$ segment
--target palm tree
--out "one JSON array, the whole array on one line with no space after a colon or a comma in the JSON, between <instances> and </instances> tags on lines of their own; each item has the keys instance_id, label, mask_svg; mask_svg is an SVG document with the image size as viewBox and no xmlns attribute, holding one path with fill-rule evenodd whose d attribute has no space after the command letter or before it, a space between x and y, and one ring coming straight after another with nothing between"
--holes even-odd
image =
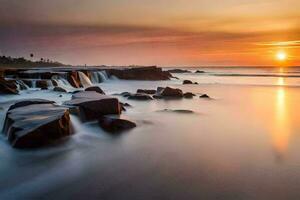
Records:
<instances>
[{"instance_id":1,"label":"palm tree","mask_svg":"<svg viewBox=\"0 0 300 200\"><path fill-rule=\"evenodd\" d=\"M32 54L31 52L30 57L33 58L34 56L33 52Z\"/></svg>"}]
</instances>

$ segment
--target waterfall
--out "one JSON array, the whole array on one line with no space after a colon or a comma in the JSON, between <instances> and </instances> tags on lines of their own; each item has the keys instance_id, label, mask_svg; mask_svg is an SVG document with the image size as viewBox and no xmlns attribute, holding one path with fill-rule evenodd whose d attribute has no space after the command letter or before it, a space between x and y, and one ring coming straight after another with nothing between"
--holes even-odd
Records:
<instances>
[{"instance_id":1,"label":"waterfall","mask_svg":"<svg viewBox=\"0 0 300 200\"><path fill-rule=\"evenodd\" d=\"M32 84L31 82L32 88L36 88L36 80L31 80Z\"/></svg>"},{"instance_id":2,"label":"waterfall","mask_svg":"<svg viewBox=\"0 0 300 200\"><path fill-rule=\"evenodd\" d=\"M66 89L66 90L70 89L74 89L73 87L64 77L60 76L52 76L52 81L56 81L55 82L59 88L60 87Z\"/></svg>"},{"instance_id":3,"label":"waterfall","mask_svg":"<svg viewBox=\"0 0 300 200\"><path fill-rule=\"evenodd\" d=\"M47 80L47 87L50 88L48 87L53 88L54 86L52 82L52 80Z\"/></svg>"},{"instance_id":4,"label":"waterfall","mask_svg":"<svg viewBox=\"0 0 300 200\"><path fill-rule=\"evenodd\" d=\"M103 82L107 80L108 78L107 73L106 75L106 71L102 70L104 71L95 71L91 72L91 82L95 84Z\"/></svg>"},{"instance_id":5,"label":"waterfall","mask_svg":"<svg viewBox=\"0 0 300 200\"><path fill-rule=\"evenodd\" d=\"M103 82L107 80L108 79L108 75L107 75L106 71L98 71L98 74L101 80L101 82Z\"/></svg>"},{"instance_id":6,"label":"waterfall","mask_svg":"<svg viewBox=\"0 0 300 200\"><path fill-rule=\"evenodd\" d=\"M119 78L115 77L117 76L112 75L111 74L110 79L115 80L119 80Z\"/></svg>"},{"instance_id":7,"label":"waterfall","mask_svg":"<svg viewBox=\"0 0 300 200\"><path fill-rule=\"evenodd\" d=\"M29 86L25 84L22 80L16 80L18 90L24 90L25 88L25 90L29 89Z\"/></svg>"},{"instance_id":8,"label":"waterfall","mask_svg":"<svg viewBox=\"0 0 300 200\"><path fill-rule=\"evenodd\" d=\"M84 86L82 87L88 87L92 86L92 84L89 78L82 72L78 72L79 77L82 85Z\"/></svg>"},{"instance_id":9,"label":"waterfall","mask_svg":"<svg viewBox=\"0 0 300 200\"><path fill-rule=\"evenodd\" d=\"M95 84L98 83L100 83L98 73L97 71L92 71L91 74L91 82Z\"/></svg>"},{"instance_id":10,"label":"waterfall","mask_svg":"<svg viewBox=\"0 0 300 200\"><path fill-rule=\"evenodd\" d=\"M70 120L72 125L72 128L74 132L75 133L79 132L82 128L82 125L80 121L77 116L71 114L70 116Z\"/></svg>"}]
</instances>

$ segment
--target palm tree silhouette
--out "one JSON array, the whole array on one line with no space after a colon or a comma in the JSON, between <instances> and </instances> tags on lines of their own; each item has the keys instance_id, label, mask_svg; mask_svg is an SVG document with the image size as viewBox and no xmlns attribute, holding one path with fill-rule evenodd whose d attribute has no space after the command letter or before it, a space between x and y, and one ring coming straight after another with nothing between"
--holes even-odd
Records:
<instances>
[{"instance_id":1,"label":"palm tree silhouette","mask_svg":"<svg viewBox=\"0 0 300 200\"><path fill-rule=\"evenodd\" d=\"M33 52L32 54L31 52L30 57L33 58L34 56Z\"/></svg>"}]
</instances>

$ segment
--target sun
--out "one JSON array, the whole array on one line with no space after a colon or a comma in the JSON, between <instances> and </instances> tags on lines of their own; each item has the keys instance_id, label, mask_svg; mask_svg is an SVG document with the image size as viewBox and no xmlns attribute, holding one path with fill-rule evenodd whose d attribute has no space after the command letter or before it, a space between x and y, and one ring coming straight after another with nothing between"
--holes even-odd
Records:
<instances>
[{"instance_id":1,"label":"sun","mask_svg":"<svg viewBox=\"0 0 300 200\"><path fill-rule=\"evenodd\" d=\"M281 51L276 54L276 59L280 61L285 61L287 58L287 54L283 51Z\"/></svg>"}]
</instances>

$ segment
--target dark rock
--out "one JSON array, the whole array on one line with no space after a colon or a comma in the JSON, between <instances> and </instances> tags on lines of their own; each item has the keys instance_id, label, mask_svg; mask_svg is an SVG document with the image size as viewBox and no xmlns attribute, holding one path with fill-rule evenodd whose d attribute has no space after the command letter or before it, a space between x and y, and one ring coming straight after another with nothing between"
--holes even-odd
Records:
<instances>
[{"instance_id":1,"label":"dark rock","mask_svg":"<svg viewBox=\"0 0 300 200\"><path fill-rule=\"evenodd\" d=\"M100 87L96 86L91 86L93 87L89 87L84 90L87 91L94 91L101 94L106 94L104 92Z\"/></svg>"},{"instance_id":2,"label":"dark rock","mask_svg":"<svg viewBox=\"0 0 300 200\"><path fill-rule=\"evenodd\" d=\"M170 69L172 70L167 70L168 72L173 73L190 73L192 72L188 70L178 69Z\"/></svg>"},{"instance_id":3,"label":"dark rock","mask_svg":"<svg viewBox=\"0 0 300 200\"><path fill-rule=\"evenodd\" d=\"M183 94L183 97L186 98L193 98L195 95L196 97L196 95L190 92L187 92Z\"/></svg>"},{"instance_id":4,"label":"dark rock","mask_svg":"<svg viewBox=\"0 0 300 200\"><path fill-rule=\"evenodd\" d=\"M159 92L157 93L163 97L176 98L181 98L183 97L183 93L182 90L175 88L177 89L168 87L165 88Z\"/></svg>"},{"instance_id":5,"label":"dark rock","mask_svg":"<svg viewBox=\"0 0 300 200\"><path fill-rule=\"evenodd\" d=\"M121 106L117 98L112 97L100 94L94 91L87 91L83 92L79 92L75 94L73 94L72 99L72 100L64 102L64 105L69 106L76 107L80 108L79 109L80 118L84 121L88 121L97 119L102 116L104 115L111 114L121 114L122 111Z\"/></svg>"},{"instance_id":6,"label":"dark rock","mask_svg":"<svg viewBox=\"0 0 300 200\"><path fill-rule=\"evenodd\" d=\"M58 92L62 92L66 93L67 91L63 88L56 86L55 86L53 90L54 91Z\"/></svg>"},{"instance_id":7,"label":"dark rock","mask_svg":"<svg viewBox=\"0 0 300 200\"><path fill-rule=\"evenodd\" d=\"M122 92L120 95L124 97L128 97L132 95L133 95L133 93L127 92Z\"/></svg>"},{"instance_id":8,"label":"dark rock","mask_svg":"<svg viewBox=\"0 0 300 200\"><path fill-rule=\"evenodd\" d=\"M143 93L138 93L134 94L130 94L132 95L128 96L128 99L133 100L153 100L153 99L150 95Z\"/></svg>"},{"instance_id":9,"label":"dark rock","mask_svg":"<svg viewBox=\"0 0 300 200\"><path fill-rule=\"evenodd\" d=\"M202 95L198 96L201 98L211 98L206 94L204 94Z\"/></svg>"},{"instance_id":10,"label":"dark rock","mask_svg":"<svg viewBox=\"0 0 300 200\"><path fill-rule=\"evenodd\" d=\"M76 88L80 88L82 86L80 80L78 73L79 72L73 71L71 73L70 71L67 75L67 79L68 81L71 85L72 86Z\"/></svg>"},{"instance_id":11,"label":"dark rock","mask_svg":"<svg viewBox=\"0 0 300 200\"><path fill-rule=\"evenodd\" d=\"M152 67L137 67L122 69L107 69L106 72L111 76L115 76L120 79L131 80L168 80L173 76L168 72L162 71L162 69L155 66L150 66Z\"/></svg>"},{"instance_id":12,"label":"dark rock","mask_svg":"<svg viewBox=\"0 0 300 200\"><path fill-rule=\"evenodd\" d=\"M194 84L198 85L198 82L194 82Z\"/></svg>"},{"instance_id":13,"label":"dark rock","mask_svg":"<svg viewBox=\"0 0 300 200\"><path fill-rule=\"evenodd\" d=\"M161 112L171 112L176 113L187 114L191 114L195 112L191 110L176 109L175 110L169 109L165 109L160 111Z\"/></svg>"},{"instance_id":14,"label":"dark rock","mask_svg":"<svg viewBox=\"0 0 300 200\"><path fill-rule=\"evenodd\" d=\"M76 90L69 93L74 94L75 94L83 91L79 90Z\"/></svg>"},{"instance_id":15,"label":"dark rock","mask_svg":"<svg viewBox=\"0 0 300 200\"><path fill-rule=\"evenodd\" d=\"M4 94L18 94L17 86L15 81L13 81L5 80L4 78L0 78L0 95L1 93Z\"/></svg>"},{"instance_id":16,"label":"dark rock","mask_svg":"<svg viewBox=\"0 0 300 200\"><path fill-rule=\"evenodd\" d=\"M193 82L189 80L185 80L184 79L183 84L193 84Z\"/></svg>"},{"instance_id":17,"label":"dark rock","mask_svg":"<svg viewBox=\"0 0 300 200\"><path fill-rule=\"evenodd\" d=\"M108 117L103 117L99 118L98 122L100 126L101 127L106 131L110 133L119 133L123 131L129 130L137 126L136 125L134 122L132 122L127 120L121 119L112 118Z\"/></svg>"},{"instance_id":18,"label":"dark rock","mask_svg":"<svg viewBox=\"0 0 300 200\"><path fill-rule=\"evenodd\" d=\"M162 92L165 88L163 87L157 87L157 89L156 93L158 94Z\"/></svg>"},{"instance_id":19,"label":"dark rock","mask_svg":"<svg viewBox=\"0 0 300 200\"><path fill-rule=\"evenodd\" d=\"M23 107L36 104L53 104L56 102L42 99L22 99L24 100L19 100L15 101L13 105L10 106L8 110L17 109L15 108Z\"/></svg>"},{"instance_id":20,"label":"dark rock","mask_svg":"<svg viewBox=\"0 0 300 200\"><path fill-rule=\"evenodd\" d=\"M205 73L205 71L200 70L196 70L195 73Z\"/></svg>"},{"instance_id":21,"label":"dark rock","mask_svg":"<svg viewBox=\"0 0 300 200\"><path fill-rule=\"evenodd\" d=\"M49 144L72 134L72 131L68 109L50 104L31 104L33 105L21 106L14 106L15 108L8 111L6 117L4 125L3 132L7 137L12 146L16 148L29 148L40 147Z\"/></svg>"},{"instance_id":22,"label":"dark rock","mask_svg":"<svg viewBox=\"0 0 300 200\"><path fill-rule=\"evenodd\" d=\"M156 94L152 96L154 99L163 99L164 97L159 94Z\"/></svg>"},{"instance_id":23,"label":"dark rock","mask_svg":"<svg viewBox=\"0 0 300 200\"><path fill-rule=\"evenodd\" d=\"M141 93L148 94L152 95L156 93L156 90L143 89L139 89L138 88L137 93Z\"/></svg>"},{"instance_id":24,"label":"dark rock","mask_svg":"<svg viewBox=\"0 0 300 200\"><path fill-rule=\"evenodd\" d=\"M39 88L44 89L48 89L48 84L46 80L37 80L36 83L36 87Z\"/></svg>"},{"instance_id":25,"label":"dark rock","mask_svg":"<svg viewBox=\"0 0 300 200\"><path fill-rule=\"evenodd\" d=\"M54 86L58 86L58 84L56 80L51 80L53 85Z\"/></svg>"}]
</instances>

